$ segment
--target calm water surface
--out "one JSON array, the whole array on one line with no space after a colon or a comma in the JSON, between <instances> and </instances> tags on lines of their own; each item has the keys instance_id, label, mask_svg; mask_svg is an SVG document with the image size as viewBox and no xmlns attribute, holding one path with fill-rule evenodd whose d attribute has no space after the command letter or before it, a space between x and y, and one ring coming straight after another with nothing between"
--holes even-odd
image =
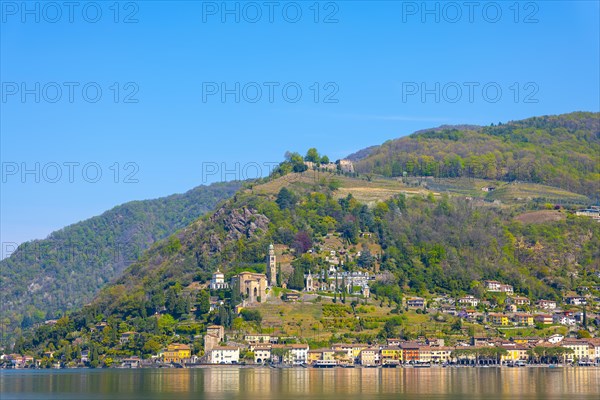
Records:
<instances>
[{"instance_id":1,"label":"calm water surface","mask_svg":"<svg viewBox=\"0 0 600 400\"><path fill-rule=\"evenodd\" d=\"M72 399L149 400L226 399L283 400L306 399L442 399L446 400L481 399L569 399L600 399L600 368L521 368L517 369L501 368L362 369L293 369L208 368L204 369L82 370L0 371L0 400L17 399L21 400L36 399L68 400Z\"/></svg>"}]
</instances>

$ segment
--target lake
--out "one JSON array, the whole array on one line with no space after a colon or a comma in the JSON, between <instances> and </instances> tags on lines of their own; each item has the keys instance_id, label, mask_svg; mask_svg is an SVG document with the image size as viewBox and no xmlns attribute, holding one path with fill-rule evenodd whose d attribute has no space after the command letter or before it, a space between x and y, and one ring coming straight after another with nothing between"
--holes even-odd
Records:
<instances>
[{"instance_id":1,"label":"lake","mask_svg":"<svg viewBox=\"0 0 600 400\"><path fill-rule=\"evenodd\" d=\"M144 369L134 370L116 369L94 370L85 369L69 370L4 370L0 372L0 396L2 400L17 399L21 400L36 399L68 400L72 399L149 400L228 399L279 400L310 399L454 399L541 399L600 399L600 368L500 368L362 369L305 369L299 368L285 369L216 367L195 369Z\"/></svg>"}]
</instances>

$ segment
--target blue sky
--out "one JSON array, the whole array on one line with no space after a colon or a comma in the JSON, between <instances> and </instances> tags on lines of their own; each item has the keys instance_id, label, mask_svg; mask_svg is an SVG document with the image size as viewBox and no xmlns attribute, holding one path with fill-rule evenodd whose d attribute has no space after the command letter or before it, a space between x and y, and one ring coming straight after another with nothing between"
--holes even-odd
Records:
<instances>
[{"instance_id":1,"label":"blue sky","mask_svg":"<svg viewBox=\"0 0 600 400\"><path fill-rule=\"evenodd\" d=\"M1 238L4 255L6 244L44 237L54 230L92 216L126 201L164 196L217 180L255 176L257 163L265 174L270 164L281 160L286 149L303 152L314 146L334 160L365 147L424 128L455 123L481 124L582 110L599 111L599 2L591 1L495 2L452 2L368 2L356 1L316 2L226 2L208 2L176 1L102 2L82 2L72 10L60 2L17 2L1 2L0 68L2 85L0 107L2 177ZM218 165L218 172L207 176L207 169Z\"/></svg>"}]
</instances>

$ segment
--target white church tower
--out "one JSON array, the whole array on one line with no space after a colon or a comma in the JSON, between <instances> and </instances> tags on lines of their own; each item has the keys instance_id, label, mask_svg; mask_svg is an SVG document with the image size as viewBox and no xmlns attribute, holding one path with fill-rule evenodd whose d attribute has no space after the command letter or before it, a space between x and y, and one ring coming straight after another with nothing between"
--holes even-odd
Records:
<instances>
[{"instance_id":1,"label":"white church tower","mask_svg":"<svg viewBox=\"0 0 600 400\"><path fill-rule=\"evenodd\" d=\"M275 252L273 244L270 244L267 259L267 273L268 285L272 287L277 286L277 272L276 259Z\"/></svg>"}]
</instances>

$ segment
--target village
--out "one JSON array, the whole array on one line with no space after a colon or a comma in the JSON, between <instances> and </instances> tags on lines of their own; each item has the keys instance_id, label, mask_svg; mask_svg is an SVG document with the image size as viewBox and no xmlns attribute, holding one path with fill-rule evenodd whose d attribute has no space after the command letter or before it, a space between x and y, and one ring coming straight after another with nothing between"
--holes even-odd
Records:
<instances>
[{"instance_id":1,"label":"village","mask_svg":"<svg viewBox=\"0 0 600 400\"><path fill-rule=\"evenodd\" d=\"M149 358L134 356L113 359L109 366L120 368L190 368L210 365L290 367L294 366L324 368L381 367L385 368L480 365L517 366L548 364L588 366L600 364L600 338L594 338L582 329L593 321L597 325L599 316L586 310L599 300L591 295L566 295L562 303L552 300L539 300L533 303L526 297L514 293L513 286L494 280L483 281L484 292L503 298L502 306L471 295L454 298L448 295L427 297L409 296L402 301L406 311L418 314L444 314L465 322L482 325L488 330L527 327L564 327L565 334L556 333L546 336L513 336L506 338L472 335L470 339L447 343L443 338L420 336L413 340L388 337L365 343L332 343L327 347L311 348L306 337L299 335L283 336L261 330L241 335L221 325L208 325L205 334L194 337L202 342L201 348L195 348L193 344L173 342ZM240 302L232 305L237 315L274 300L301 306L306 301L313 301L318 296L351 296L364 304L371 301L370 285L381 275L376 268L371 271L343 271L343 256L332 250L325 253L328 267L318 272L303 274L303 290L288 290L283 282L284 293L277 290L280 269L274 245L270 244L266 261L266 274L246 271L234 275L227 280L224 273L217 269L206 284L213 294L228 290L234 291ZM42 360L28 355L3 354L0 358L1 368L41 368ZM57 368L66 367L63 359L55 359L52 350L44 354L45 365ZM84 350L71 366L84 367L89 365L91 356L89 350ZM120 333L119 341L122 346L135 339L138 334L132 330ZM210 297L211 312L217 312L224 304L224 300L215 295ZM100 332L107 327L107 322L99 322L94 329ZM52 320L45 323L51 325L58 321Z\"/></svg>"}]
</instances>

